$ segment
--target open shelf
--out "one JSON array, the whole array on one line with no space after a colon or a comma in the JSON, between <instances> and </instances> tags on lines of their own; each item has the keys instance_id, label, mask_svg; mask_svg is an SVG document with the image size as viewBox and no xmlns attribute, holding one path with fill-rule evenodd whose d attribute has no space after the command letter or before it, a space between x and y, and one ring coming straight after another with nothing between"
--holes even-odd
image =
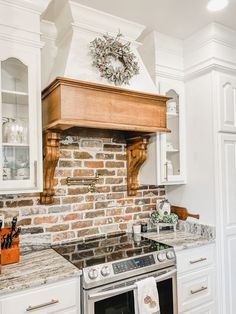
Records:
<instances>
[{"instance_id":1,"label":"open shelf","mask_svg":"<svg viewBox=\"0 0 236 314\"><path fill-rule=\"evenodd\" d=\"M9 147L29 147L29 144L25 143L2 143L2 146Z\"/></svg>"}]
</instances>

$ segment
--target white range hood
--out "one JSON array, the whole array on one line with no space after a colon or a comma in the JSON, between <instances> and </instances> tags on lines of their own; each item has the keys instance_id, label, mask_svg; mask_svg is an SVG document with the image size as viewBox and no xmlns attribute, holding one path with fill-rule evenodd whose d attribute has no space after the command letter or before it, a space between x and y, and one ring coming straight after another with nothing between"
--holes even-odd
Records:
<instances>
[{"instance_id":1,"label":"white range hood","mask_svg":"<svg viewBox=\"0 0 236 314\"><path fill-rule=\"evenodd\" d=\"M45 44L42 53L42 88L46 87L57 77L61 77L98 83L109 84L107 80L101 78L97 70L92 65L92 59L89 53L89 43L97 37L107 33L115 36L119 31L123 34L125 39L131 42L131 47L138 59L140 70L140 74L132 78L129 86L123 86L121 87L143 92L157 93L157 88L154 84L137 50L140 44L136 41L145 28L144 26L79 4L75 1L63 0L52 0L48 7L42 16L41 28L42 36L42 40Z\"/></svg>"}]
</instances>

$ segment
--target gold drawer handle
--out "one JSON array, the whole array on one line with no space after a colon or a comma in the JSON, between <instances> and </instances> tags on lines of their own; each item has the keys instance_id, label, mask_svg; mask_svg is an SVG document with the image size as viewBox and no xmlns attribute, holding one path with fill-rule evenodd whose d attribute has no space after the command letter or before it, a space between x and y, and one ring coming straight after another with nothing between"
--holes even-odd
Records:
<instances>
[{"instance_id":1,"label":"gold drawer handle","mask_svg":"<svg viewBox=\"0 0 236 314\"><path fill-rule=\"evenodd\" d=\"M51 301L46 303L34 306L30 306L32 305L28 306L29 307L25 310L29 312L30 311L31 311L45 307L59 303L59 300L56 300L52 299Z\"/></svg>"},{"instance_id":2,"label":"gold drawer handle","mask_svg":"<svg viewBox=\"0 0 236 314\"><path fill-rule=\"evenodd\" d=\"M195 290L191 290L191 293L192 295L203 291L208 289L208 287L204 287L204 286L200 288Z\"/></svg>"},{"instance_id":3,"label":"gold drawer handle","mask_svg":"<svg viewBox=\"0 0 236 314\"><path fill-rule=\"evenodd\" d=\"M208 259L206 258L200 258L200 259L192 261L190 261L190 264L193 264L205 261Z\"/></svg>"}]
</instances>

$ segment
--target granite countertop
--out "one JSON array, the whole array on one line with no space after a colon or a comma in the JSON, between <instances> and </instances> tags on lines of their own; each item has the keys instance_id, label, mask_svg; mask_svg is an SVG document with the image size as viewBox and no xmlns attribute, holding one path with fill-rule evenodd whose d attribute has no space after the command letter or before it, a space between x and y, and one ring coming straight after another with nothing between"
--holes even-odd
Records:
<instances>
[{"instance_id":1,"label":"granite countertop","mask_svg":"<svg viewBox=\"0 0 236 314\"><path fill-rule=\"evenodd\" d=\"M81 275L81 271L57 253L52 249L43 250L29 253L21 257L20 263L2 266L2 272L0 275L0 296L1 296L7 293L19 291L28 288L37 287L41 285L55 282L72 277L76 277Z\"/></svg>"},{"instance_id":2,"label":"granite countertop","mask_svg":"<svg viewBox=\"0 0 236 314\"><path fill-rule=\"evenodd\" d=\"M178 230L176 232L170 231L161 231L158 235L156 231L149 232L144 234L143 236L153 240L155 240L171 246L174 247L175 251L178 251L190 248L198 247L201 246L215 242L214 238L210 238L200 235Z\"/></svg>"}]
</instances>

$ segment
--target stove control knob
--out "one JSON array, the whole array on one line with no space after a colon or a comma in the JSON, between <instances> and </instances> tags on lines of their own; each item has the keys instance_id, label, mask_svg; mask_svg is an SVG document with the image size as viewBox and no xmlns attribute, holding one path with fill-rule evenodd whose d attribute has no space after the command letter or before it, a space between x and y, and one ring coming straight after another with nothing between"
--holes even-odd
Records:
<instances>
[{"instance_id":1,"label":"stove control knob","mask_svg":"<svg viewBox=\"0 0 236 314\"><path fill-rule=\"evenodd\" d=\"M170 260L175 258L174 252L172 251L168 251L167 254L166 254L168 259Z\"/></svg>"},{"instance_id":2,"label":"stove control knob","mask_svg":"<svg viewBox=\"0 0 236 314\"><path fill-rule=\"evenodd\" d=\"M108 266L104 266L103 268L102 266L101 272L102 276L106 277L107 276L110 274L110 270L109 270Z\"/></svg>"},{"instance_id":3,"label":"stove control knob","mask_svg":"<svg viewBox=\"0 0 236 314\"><path fill-rule=\"evenodd\" d=\"M98 277L98 273L96 269L90 269L88 273L89 278L92 280L96 279Z\"/></svg>"},{"instance_id":4,"label":"stove control knob","mask_svg":"<svg viewBox=\"0 0 236 314\"><path fill-rule=\"evenodd\" d=\"M166 259L167 258L165 253L159 253L157 256L157 257L160 262L164 262Z\"/></svg>"}]
</instances>

